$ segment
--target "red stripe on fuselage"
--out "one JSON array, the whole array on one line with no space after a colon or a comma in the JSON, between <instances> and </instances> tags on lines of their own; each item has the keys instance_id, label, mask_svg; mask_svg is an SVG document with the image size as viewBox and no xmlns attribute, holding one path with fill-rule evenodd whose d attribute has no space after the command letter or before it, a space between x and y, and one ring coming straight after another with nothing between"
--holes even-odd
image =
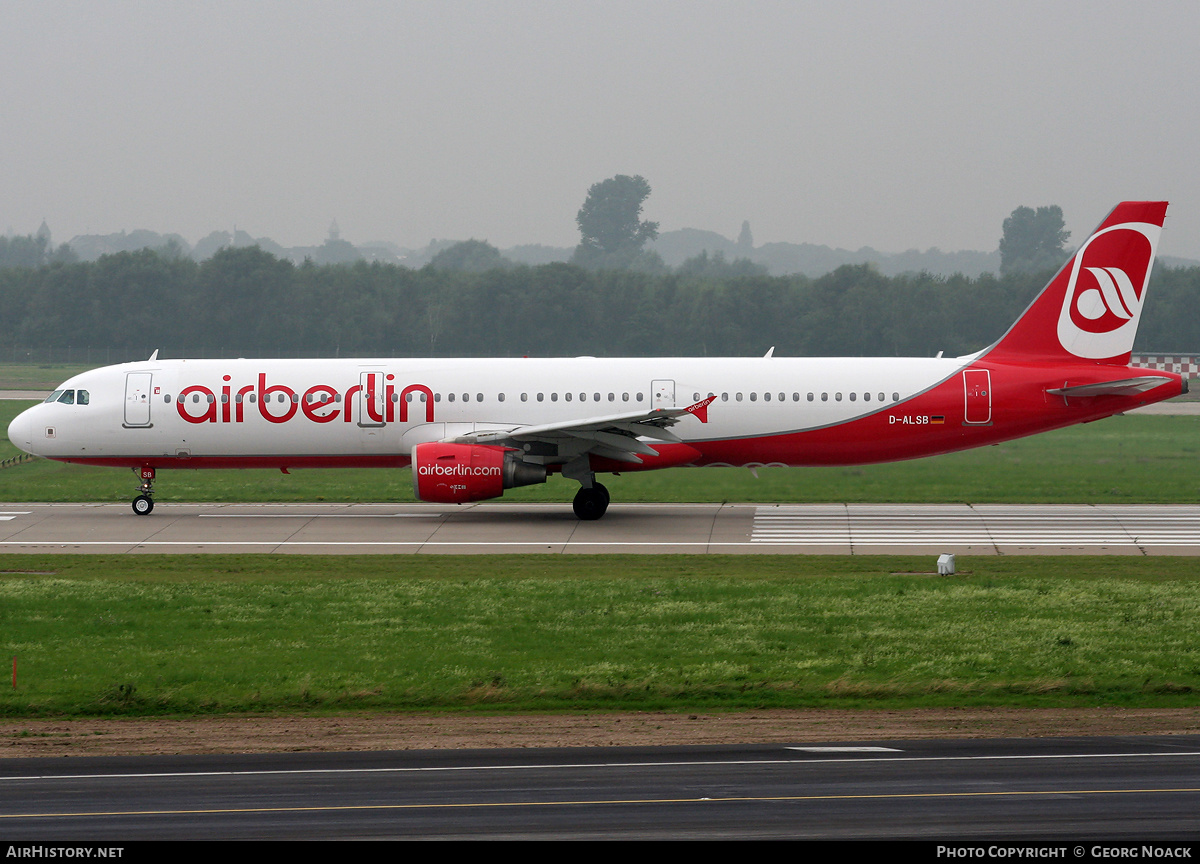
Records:
<instances>
[{"instance_id":1,"label":"red stripe on fuselage","mask_svg":"<svg viewBox=\"0 0 1200 864\"><path fill-rule=\"evenodd\" d=\"M991 370L992 421L985 425L966 424L962 371L927 392L850 421L816 429L763 437L689 443L704 453L695 465L724 464L779 463L796 466L851 465L905 460L979 447L1102 418L1177 395L1182 392L1181 375L1144 369L1093 365L1050 369L1044 366L1001 365L978 362L969 368ZM1162 378L1163 384L1149 391L1131 396L1102 396L1068 399L1045 392L1066 385L1098 383L1149 374ZM944 415L944 423L934 423L931 418Z\"/></svg>"}]
</instances>

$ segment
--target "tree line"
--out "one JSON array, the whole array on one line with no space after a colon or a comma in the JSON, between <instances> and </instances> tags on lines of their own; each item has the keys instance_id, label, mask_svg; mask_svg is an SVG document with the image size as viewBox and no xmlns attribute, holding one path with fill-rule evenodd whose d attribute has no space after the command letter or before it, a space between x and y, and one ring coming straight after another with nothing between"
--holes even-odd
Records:
<instances>
[{"instance_id":1,"label":"tree line","mask_svg":"<svg viewBox=\"0 0 1200 864\"><path fill-rule=\"evenodd\" d=\"M349 265L292 264L256 247L225 249L203 262L152 250L104 256L95 262L62 261L0 270L0 359L17 346L123 348L160 347L164 357L192 356L201 348L210 356L262 356L263 352L325 356L705 356L755 356L775 345L777 355L915 356L958 355L983 348L1004 333L1047 280L1048 272L1011 272L1003 276L881 275L869 265L845 266L818 278L767 275L730 266L681 268L667 273L597 269L567 263L506 267L477 271L360 262ZM1155 268L1137 340L1138 351L1200 351L1200 319L1192 313L1200 293L1200 268Z\"/></svg>"}]
</instances>

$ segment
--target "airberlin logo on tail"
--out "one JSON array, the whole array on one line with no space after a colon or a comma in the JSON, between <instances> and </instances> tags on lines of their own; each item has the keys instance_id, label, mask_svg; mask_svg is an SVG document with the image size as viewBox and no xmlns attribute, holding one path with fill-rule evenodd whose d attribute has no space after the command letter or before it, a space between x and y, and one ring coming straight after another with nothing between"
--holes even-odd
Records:
<instances>
[{"instance_id":1,"label":"airberlin logo on tail","mask_svg":"<svg viewBox=\"0 0 1200 864\"><path fill-rule=\"evenodd\" d=\"M1100 289L1088 288L1077 293L1076 308L1079 314L1090 321L1100 319L1107 313L1126 321L1131 320L1136 310L1140 308L1141 302L1128 275L1122 270L1116 267L1087 267L1086 270L1094 276Z\"/></svg>"},{"instance_id":2,"label":"airberlin logo on tail","mask_svg":"<svg viewBox=\"0 0 1200 864\"><path fill-rule=\"evenodd\" d=\"M1102 359L1119 356L1131 350L1139 319L1151 265L1161 228L1154 224L1130 222L1110 227L1094 234L1074 257L1057 329L1058 338L1063 348L1075 356L1090 359Z\"/></svg>"}]
</instances>

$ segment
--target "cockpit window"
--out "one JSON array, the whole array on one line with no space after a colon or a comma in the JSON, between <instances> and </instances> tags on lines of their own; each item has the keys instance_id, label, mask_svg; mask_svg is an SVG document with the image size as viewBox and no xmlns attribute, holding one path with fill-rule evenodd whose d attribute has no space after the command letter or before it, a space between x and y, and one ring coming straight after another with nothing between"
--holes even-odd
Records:
<instances>
[{"instance_id":1,"label":"cockpit window","mask_svg":"<svg viewBox=\"0 0 1200 864\"><path fill-rule=\"evenodd\" d=\"M71 405L88 405L90 400L89 394L87 390L60 389L52 392L44 401L46 403L56 403Z\"/></svg>"}]
</instances>

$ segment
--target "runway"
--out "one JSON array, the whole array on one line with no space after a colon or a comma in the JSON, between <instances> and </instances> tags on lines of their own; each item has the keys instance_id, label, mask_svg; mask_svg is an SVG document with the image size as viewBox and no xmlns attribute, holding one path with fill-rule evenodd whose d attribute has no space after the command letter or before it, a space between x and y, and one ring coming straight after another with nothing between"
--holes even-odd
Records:
<instances>
[{"instance_id":1,"label":"runway","mask_svg":"<svg viewBox=\"0 0 1200 864\"><path fill-rule=\"evenodd\" d=\"M53 840L426 838L689 839L802 838L1073 840L1117 840L1194 842L1200 797L1200 739L1192 735L1135 738L834 742L708 747L527 749L158 757L0 760L0 829L8 842Z\"/></svg>"},{"instance_id":2,"label":"runway","mask_svg":"<svg viewBox=\"0 0 1200 864\"><path fill-rule=\"evenodd\" d=\"M938 554L987 555L1060 554L1200 555L1200 505L927 505L831 504L793 505L717 504L613 504L602 521L579 522L567 504L398 505L394 504L159 504L151 516L135 516L127 504L0 504L0 553L135 553L434 554L527 553L550 554Z\"/></svg>"}]
</instances>

